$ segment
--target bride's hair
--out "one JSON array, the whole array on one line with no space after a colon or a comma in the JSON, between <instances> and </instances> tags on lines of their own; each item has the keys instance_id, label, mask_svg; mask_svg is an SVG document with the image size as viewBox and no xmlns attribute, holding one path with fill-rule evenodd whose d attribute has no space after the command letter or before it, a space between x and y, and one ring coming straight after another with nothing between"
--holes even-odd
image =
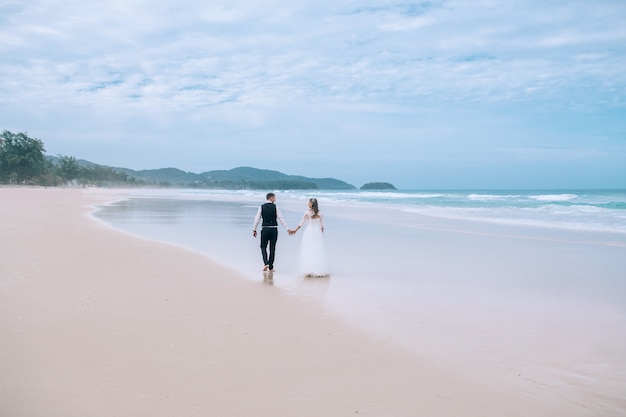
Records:
<instances>
[{"instance_id":1,"label":"bride's hair","mask_svg":"<svg viewBox=\"0 0 626 417\"><path fill-rule=\"evenodd\" d=\"M308 199L311 203L311 209L313 212L315 217L316 216L317 216L319 211L317 199L313 198Z\"/></svg>"}]
</instances>

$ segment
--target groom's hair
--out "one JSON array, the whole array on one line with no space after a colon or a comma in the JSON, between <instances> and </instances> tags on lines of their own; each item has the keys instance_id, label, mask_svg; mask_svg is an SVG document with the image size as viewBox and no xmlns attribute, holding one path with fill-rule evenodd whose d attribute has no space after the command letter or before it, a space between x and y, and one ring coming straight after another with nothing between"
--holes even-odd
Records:
<instances>
[{"instance_id":1,"label":"groom's hair","mask_svg":"<svg viewBox=\"0 0 626 417\"><path fill-rule=\"evenodd\" d=\"M272 197L276 196L275 195L274 193L270 192L271 193L267 193L266 198L268 200Z\"/></svg>"}]
</instances>

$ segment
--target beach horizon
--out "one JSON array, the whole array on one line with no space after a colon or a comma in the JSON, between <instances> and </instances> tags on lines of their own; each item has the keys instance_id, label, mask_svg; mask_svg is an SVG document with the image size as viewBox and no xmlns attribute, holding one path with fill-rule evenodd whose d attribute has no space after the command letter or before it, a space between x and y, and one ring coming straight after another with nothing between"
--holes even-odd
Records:
<instances>
[{"instance_id":1,"label":"beach horizon","mask_svg":"<svg viewBox=\"0 0 626 417\"><path fill-rule=\"evenodd\" d=\"M486 283L514 266L523 267L538 241L514 240L502 245L503 237L473 234L470 242L453 230L439 230L432 221L420 229L431 250L418 246L425 253L420 265L423 274L441 274L440 284L431 279L418 285L421 296L411 301L420 305L410 329L384 322L391 340L363 330L360 322L381 320L374 310L356 307L352 316L332 313L343 304L359 301L345 297L346 287L356 282L342 278L355 260L348 255L330 279L334 289L321 288L323 302L314 298L306 302L292 293L247 277L229 263L221 264L203 253L179 245L136 237L104 225L91 215L96 208L128 197L124 190L9 188L1 188L0 225L3 231L0 318L8 336L1 348L0 411L13 416L50 416L169 415L341 416L345 415L396 416L526 416L530 415L619 416L626 412L624 334L625 315L621 305L605 303L603 311L589 312L599 304L579 299L579 291L566 303L549 308L551 297L522 298L527 289L500 291L498 301L468 285L461 285L458 275ZM341 223L338 212L332 224L350 238L334 238L335 257L345 255L337 249L350 244L355 251L363 250L355 226ZM479 272L440 265L450 259L458 259L461 267L472 265L465 257L476 256L499 245L504 246L489 259L490 267ZM557 247L540 241L541 249L558 256L559 262L577 254L576 243ZM379 274L407 275L402 266L390 265ZM559 263L546 257L539 260L556 275ZM599 250L593 256L615 258L614 252ZM306 291L318 291L325 281L315 281ZM529 313L525 302L530 300L539 304ZM292 280L280 270L274 279ZM492 316L499 302L502 316ZM453 303L460 308L454 311L444 309ZM506 257L507 250L519 251L515 256ZM434 302L434 296L445 298L445 303ZM595 266L581 261L579 268Z\"/></svg>"}]
</instances>

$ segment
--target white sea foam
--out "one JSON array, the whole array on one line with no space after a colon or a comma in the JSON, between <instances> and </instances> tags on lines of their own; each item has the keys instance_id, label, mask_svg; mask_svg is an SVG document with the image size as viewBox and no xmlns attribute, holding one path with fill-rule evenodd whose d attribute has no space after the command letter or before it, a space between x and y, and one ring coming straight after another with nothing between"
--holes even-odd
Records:
<instances>
[{"instance_id":1,"label":"white sea foam","mask_svg":"<svg viewBox=\"0 0 626 417\"><path fill-rule=\"evenodd\" d=\"M583 205L566 206L549 204L536 207L518 207L510 206L488 207L459 207L423 206L403 207L401 211L411 213L447 219L470 221L516 226L526 226L550 229L626 234L626 213L615 213L615 210L605 209L600 207Z\"/></svg>"},{"instance_id":2,"label":"white sea foam","mask_svg":"<svg viewBox=\"0 0 626 417\"><path fill-rule=\"evenodd\" d=\"M517 198L520 196L518 195L505 195L483 194L470 194L468 197L469 200L480 201L506 200L509 199L513 198Z\"/></svg>"},{"instance_id":3,"label":"white sea foam","mask_svg":"<svg viewBox=\"0 0 626 417\"><path fill-rule=\"evenodd\" d=\"M569 201L577 198L578 196L575 194L547 194L545 195L532 195L528 197L530 198L539 201Z\"/></svg>"}]
</instances>

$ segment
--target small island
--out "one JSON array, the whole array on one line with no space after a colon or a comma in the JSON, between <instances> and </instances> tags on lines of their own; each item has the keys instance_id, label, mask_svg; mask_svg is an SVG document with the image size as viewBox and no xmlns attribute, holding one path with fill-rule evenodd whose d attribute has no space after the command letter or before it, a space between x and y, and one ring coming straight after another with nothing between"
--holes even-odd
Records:
<instances>
[{"instance_id":1,"label":"small island","mask_svg":"<svg viewBox=\"0 0 626 417\"><path fill-rule=\"evenodd\" d=\"M363 190L397 190L397 188L393 185L389 183L385 182L370 182L372 183L367 183L363 185L360 189Z\"/></svg>"}]
</instances>

